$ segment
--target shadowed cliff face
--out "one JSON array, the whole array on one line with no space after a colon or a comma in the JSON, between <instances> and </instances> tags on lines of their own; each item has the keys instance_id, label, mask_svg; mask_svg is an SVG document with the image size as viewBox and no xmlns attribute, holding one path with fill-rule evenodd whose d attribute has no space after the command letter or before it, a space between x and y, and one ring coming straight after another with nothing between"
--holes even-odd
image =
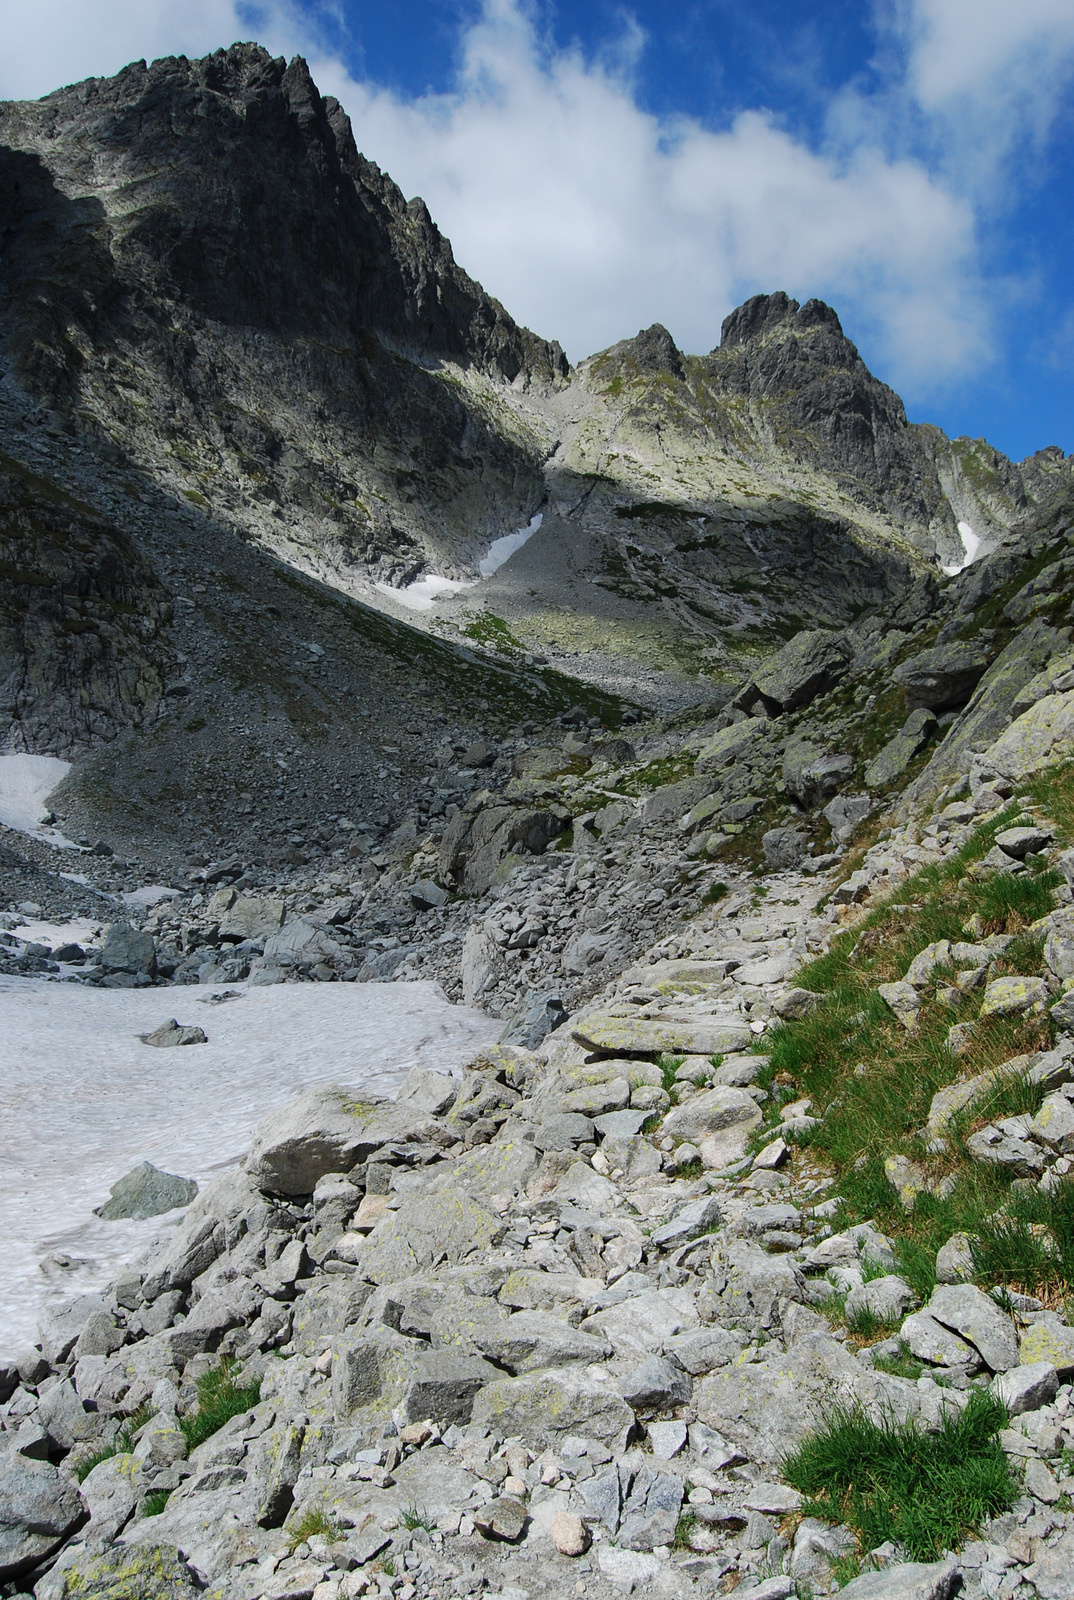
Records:
<instances>
[{"instance_id":1,"label":"shadowed cliff face","mask_svg":"<svg viewBox=\"0 0 1074 1600\"><path fill-rule=\"evenodd\" d=\"M988 545L1070 474L1060 452L1015 467L984 444L908 423L900 398L871 374L828 305L757 295L725 319L720 347L705 356L684 355L659 323L570 370L561 350L521 327L460 268L420 199L410 200L357 149L343 109L318 91L302 58L286 63L247 43L196 61L173 57L60 90L37 103L0 105L0 366L10 390L38 401L110 470L202 512L219 540L234 534L335 588L392 609L375 586L398 589L429 572L470 583L437 603L434 625L543 652L612 687L628 662L628 695L664 669L680 675L675 692L726 692L752 659L807 624L846 625L867 612L920 618L935 604L938 564L962 561L957 522L965 517ZM527 526L540 510L541 528L493 577L478 582L478 563L493 540ZM699 669L721 681L697 686Z\"/></svg>"}]
</instances>

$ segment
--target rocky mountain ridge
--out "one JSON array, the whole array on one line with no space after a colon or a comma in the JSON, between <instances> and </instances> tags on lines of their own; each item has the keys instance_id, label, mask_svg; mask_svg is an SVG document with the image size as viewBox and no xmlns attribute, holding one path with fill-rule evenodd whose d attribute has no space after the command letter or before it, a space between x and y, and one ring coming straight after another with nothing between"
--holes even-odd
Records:
<instances>
[{"instance_id":1,"label":"rocky mountain ridge","mask_svg":"<svg viewBox=\"0 0 1074 1600\"><path fill-rule=\"evenodd\" d=\"M542 655L605 689L637 694L655 680L682 702L717 693L807 621L842 627L861 614L930 606L937 566L965 559L957 523L970 525L986 548L1070 481L1062 453L1047 450L1016 467L985 445L909 424L899 398L870 374L829 306L759 295L727 318L720 346L708 356L684 356L658 327L569 369L560 349L522 329L461 270L419 199L410 202L358 149L339 105L320 95L300 58L289 65L248 44L201 60L167 59L0 109L3 286L0 349L7 390L43 407L46 424L96 452L104 473L122 467L155 492L198 506L224 536L251 540L300 570L424 629L503 642L509 653ZM427 573L472 585L416 614L392 598ZM540 512L541 528L491 579L477 569L492 541L525 526Z\"/></svg>"}]
</instances>

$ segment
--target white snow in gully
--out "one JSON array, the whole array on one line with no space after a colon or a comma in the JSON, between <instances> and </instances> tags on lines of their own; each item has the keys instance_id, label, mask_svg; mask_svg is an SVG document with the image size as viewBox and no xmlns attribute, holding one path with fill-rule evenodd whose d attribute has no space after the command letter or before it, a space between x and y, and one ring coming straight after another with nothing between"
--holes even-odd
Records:
<instances>
[{"instance_id":1,"label":"white snow in gully","mask_svg":"<svg viewBox=\"0 0 1074 1600\"><path fill-rule=\"evenodd\" d=\"M0 755L0 823L58 847L75 849L80 848L55 829L45 824L44 819L48 812L47 798L70 771L70 763L52 756L10 752Z\"/></svg>"},{"instance_id":2,"label":"white snow in gully","mask_svg":"<svg viewBox=\"0 0 1074 1600\"><path fill-rule=\"evenodd\" d=\"M434 574L429 574L400 589L381 583L375 584L376 589L412 610L429 611L440 597L477 587L477 581L454 580ZM477 566L482 579L491 577L538 531L543 521L543 514L538 512L525 527L493 541Z\"/></svg>"}]
</instances>

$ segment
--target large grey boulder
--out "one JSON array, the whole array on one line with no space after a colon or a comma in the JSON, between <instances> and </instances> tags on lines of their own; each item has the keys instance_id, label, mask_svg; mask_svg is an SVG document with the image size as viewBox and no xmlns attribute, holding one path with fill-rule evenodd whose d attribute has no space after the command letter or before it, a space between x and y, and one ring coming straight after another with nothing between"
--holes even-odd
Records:
<instances>
[{"instance_id":1,"label":"large grey boulder","mask_svg":"<svg viewBox=\"0 0 1074 1600\"><path fill-rule=\"evenodd\" d=\"M376 1225L359 1257L361 1274L375 1283L388 1283L424 1272L436 1264L455 1265L472 1255L483 1256L503 1239L508 1227L499 1214L462 1188L451 1188L437 1194L414 1196Z\"/></svg>"},{"instance_id":2,"label":"large grey boulder","mask_svg":"<svg viewBox=\"0 0 1074 1600\"><path fill-rule=\"evenodd\" d=\"M837 794L822 811L831 828L833 835L837 842L842 843L847 841L859 823L865 819L875 807L872 798L868 793L856 795Z\"/></svg>"},{"instance_id":3,"label":"large grey boulder","mask_svg":"<svg viewBox=\"0 0 1074 1600\"><path fill-rule=\"evenodd\" d=\"M750 717L719 730L702 747L695 761L695 772L702 773L716 771L730 764L748 752L766 732L766 719L762 717Z\"/></svg>"},{"instance_id":4,"label":"large grey boulder","mask_svg":"<svg viewBox=\"0 0 1074 1600\"><path fill-rule=\"evenodd\" d=\"M33 1568L50 1556L84 1519L86 1514L75 1484L68 1479L61 1479L56 1467L47 1461L29 1460L10 1445L0 1452L0 1581L6 1582Z\"/></svg>"},{"instance_id":5,"label":"large grey boulder","mask_svg":"<svg viewBox=\"0 0 1074 1600\"><path fill-rule=\"evenodd\" d=\"M762 846L768 867L775 871L791 870L800 865L805 855L808 841L804 832L796 826L781 826L766 831L762 837Z\"/></svg>"},{"instance_id":6,"label":"large grey boulder","mask_svg":"<svg viewBox=\"0 0 1074 1600\"><path fill-rule=\"evenodd\" d=\"M518 1437L528 1448L537 1450L557 1446L564 1437L572 1434L595 1440L616 1452L624 1449L635 1418L627 1402L609 1385L576 1366L565 1366L489 1383L475 1396L471 1421L505 1438Z\"/></svg>"},{"instance_id":7,"label":"large grey boulder","mask_svg":"<svg viewBox=\"0 0 1074 1600\"><path fill-rule=\"evenodd\" d=\"M154 940L150 934L134 929L129 923L119 922L108 926L100 949L99 964L108 973L124 973L134 976L152 977L156 969L156 952Z\"/></svg>"},{"instance_id":8,"label":"large grey boulder","mask_svg":"<svg viewBox=\"0 0 1074 1600\"><path fill-rule=\"evenodd\" d=\"M266 941L279 932L285 922L285 901L273 897L248 895L225 889L213 897L213 904L222 899L228 901L218 926L221 936L234 940Z\"/></svg>"},{"instance_id":9,"label":"large grey boulder","mask_svg":"<svg viewBox=\"0 0 1074 1600\"><path fill-rule=\"evenodd\" d=\"M786 1354L720 1369L694 1385L693 1401L699 1420L717 1431L725 1439L740 1446L753 1461L776 1467L834 1404L861 1405L878 1420L888 1406L897 1417L916 1413L916 1389L911 1385L864 1369L841 1344L820 1331L798 1340Z\"/></svg>"},{"instance_id":10,"label":"large grey boulder","mask_svg":"<svg viewBox=\"0 0 1074 1600\"><path fill-rule=\"evenodd\" d=\"M332 964L343 955L342 947L317 924L300 917L293 920L265 940L264 959L266 964L282 968L309 968L323 963Z\"/></svg>"},{"instance_id":11,"label":"large grey boulder","mask_svg":"<svg viewBox=\"0 0 1074 1600\"><path fill-rule=\"evenodd\" d=\"M591 1050L611 1055L657 1055L661 1053L710 1056L714 1054L728 1054L747 1049L753 1042L753 1036L740 1017L732 1016L664 1017L658 1020L624 1017L605 1012L594 1012L572 1024L572 1037Z\"/></svg>"},{"instance_id":12,"label":"large grey boulder","mask_svg":"<svg viewBox=\"0 0 1074 1600\"><path fill-rule=\"evenodd\" d=\"M782 780L789 795L801 808L812 809L831 799L852 776L855 764L852 756L844 753L832 754L823 751L805 741L793 741L786 747L782 768Z\"/></svg>"},{"instance_id":13,"label":"large grey boulder","mask_svg":"<svg viewBox=\"0 0 1074 1600\"><path fill-rule=\"evenodd\" d=\"M936 1320L960 1335L974 1346L990 1369L998 1374L1018 1364L1018 1337L1012 1317L998 1306L989 1296L972 1284L963 1283L955 1285L938 1285L928 1303L927 1311Z\"/></svg>"},{"instance_id":14,"label":"large grey boulder","mask_svg":"<svg viewBox=\"0 0 1074 1600\"><path fill-rule=\"evenodd\" d=\"M500 865L508 855L519 853L540 855L568 824L570 815L560 807L538 810L504 804L491 804L475 810L463 809L451 820L442 837L438 859L438 877L470 894L480 895L488 890Z\"/></svg>"},{"instance_id":15,"label":"large grey boulder","mask_svg":"<svg viewBox=\"0 0 1074 1600\"><path fill-rule=\"evenodd\" d=\"M331 1084L308 1091L267 1117L255 1129L251 1149L243 1163L244 1170L266 1192L286 1195L311 1194L319 1179L330 1172L347 1172L385 1143L422 1140L446 1143L450 1137L416 1105L407 1100L391 1104Z\"/></svg>"},{"instance_id":16,"label":"large grey boulder","mask_svg":"<svg viewBox=\"0 0 1074 1600\"><path fill-rule=\"evenodd\" d=\"M762 1118L755 1099L744 1089L719 1085L694 1095L670 1111L664 1121L662 1132L677 1141L698 1144L709 1135L732 1127L748 1131L760 1124Z\"/></svg>"},{"instance_id":17,"label":"large grey boulder","mask_svg":"<svg viewBox=\"0 0 1074 1600\"><path fill-rule=\"evenodd\" d=\"M841 1600L952 1600L962 1587L959 1563L953 1559L934 1563L904 1563L875 1572L862 1573L839 1592Z\"/></svg>"},{"instance_id":18,"label":"large grey boulder","mask_svg":"<svg viewBox=\"0 0 1074 1600\"><path fill-rule=\"evenodd\" d=\"M990 663L990 654L982 645L969 642L955 641L930 648L902 663L893 673L894 680L903 689L908 709L926 708L934 712L965 705Z\"/></svg>"},{"instance_id":19,"label":"large grey boulder","mask_svg":"<svg viewBox=\"0 0 1074 1600\"><path fill-rule=\"evenodd\" d=\"M530 996L523 1007L510 1018L500 1037L499 1043L513 1045L530 1050L536 1050L546 1037L567 1021L567 1012L558 994L537 994Z\"/></svg>"},{"instance_id":20,"label":"large grey boulder","mask_svg":"<svg viewBox=\"0 0 1074 1600\"><path fill-rule=\"evenodd\" d=\"M198 1193L197 1181L161 1171L148 1162L143 1162L111 1186L110 1199L95 1210L97 1216L107 1221L124 1219L143 1220L191 1202Z\"/></svg>"},{"instance_id":21,"label":"large grey boulder","mask_svg":"<svg viewBox=\"0 0 1074 1600\"><path fill-rule=\"evenodd\" d=\"M564 1366L574 1363L585 1364L602 1361L612 1353L607 1341L580 1330L547 1311L518 1311L500 1321L479 1324L472 1332L472 1340L482 1354L515 1376L539 1369Z\"/></svg>"},{"instance_id":22,"label":"large grey boulder","mask_svg":"<svg viewBox=\"0 0 1074 1600\"><path fill-rule=\"evenodd\" d=\"M760 701L770 716L807 706L819 695L834 687L848 672L852 656L851 646L841 636L826 630L807 630L798 634L754 674L751 686L738 697L748 711L754 698Z\"/></svg>"},{"instance_id":23,"label":"large grey boulder","mask_svg":"<svg viewBox=\"0 0 1074 1600\"><path fill-rule=\"evenodd\" d=\"M203 1591L175 1545L149 1542L138 1545L76 1545L64 1554L35 1590L36 1600L196 1600Z\"/></svg>"},{"instance_id":24,"label":"large grey boulder","mask_svg":"<svg viewBox=\"0 0 1074 1600\"><path fill-rule=\"evenodd\" d=\"M620 1548L635 1551L646 1551L673 1543L684 1495L684 1487L681 1477L659 1471L646 1464L635 1475L623 1508L617 1542Z\"/></svg>"},{"instance_id":25,"label":"large grey boulder","mask_svg":"<svg viewBox=\"0 0 1074 1600\"><path fill-rule=\"evenodd\" d=\"M938 724L932 711L922 706L913 711L899 730L871 761L865 772L865 782L872 787L885 787L903 774L912 761L926 746L936 730Z\"/></svg>"},{"instance_id":26,"label":"large grey boulder","mask_svg":"<svg viewBox=\"0 0 1074 1600\"><path fill-rule=\"evenodd\" d=\"M1074 745L1074 692L1049 695L1039 701L1004 730L986 752L986 759L994 770L1016 781L1068 755Z\"/></svg>"}]
</instances>

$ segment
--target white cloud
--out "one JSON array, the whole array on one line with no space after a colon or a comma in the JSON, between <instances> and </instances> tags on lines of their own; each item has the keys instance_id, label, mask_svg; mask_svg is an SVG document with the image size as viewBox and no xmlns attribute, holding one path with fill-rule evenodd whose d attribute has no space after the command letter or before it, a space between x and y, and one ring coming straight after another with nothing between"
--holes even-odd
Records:
<instances>
[{"instance_id":1,"label":"white cloud","mask_svg":"<svg viewBox=\"0 0 1074 1600\"><path fill-rule=\"evenodd\" d=\"M421 193L453 242L458 259L529 326L561 340L575 359L660 319L690 351L715 346L723 316L748 293L783 287L802 298L822 293L872 331L896 382L925 382L981 359L987 340L982 296L965 293L974 276L974 224L972 210L915 163L888 158L875 145L863 144L848 155L813 152L762 112L743 113L727 131L711 132L692 120L662 121L639 107L628 78L569 51L546 51L514 0L490 0L482 21L468 31L455 92L406 100L373 84L353 82L329 60L316 63L317 80L330 85L351 114L358 144L410 193Z\"/></svg>"},{"instance_id":2,"label":"white cloud","mask_svg":"<svg viewBox=\"0 0 1074 1600\"><path fill-rule=\"evenodd\" d=\"M989 359L1000 292L980 275L977 228L983 202L996 203L999 168L1021 140L1046 136L1074 58L1074 10L1064 0L889 0L885 39L896 46L886 81L869 95L853 89L833 100L827 142L813 148L763 108L747 112L719 132L687 118L658 118L640 106L632 80L645 40L630 24L595 60L553 46L536 32L523 0L486 0L480 19L461 30L458 71L451 92L409 98L370 81L357 82L319 41L310 17L281 0L267 0L258 34L275 53L306 52L323 91L336 93L352 116L358 144L411 194L422 194L463 264L520 320L563 343L575 359L659 319L688 350L712 348L724 314L749 293L778 288L828 298L867 343L869 356L895 384L916 393L961 377ZM113 72L132 57L205 52L252 33L237 0L38 0L0 0L0 95L29 96L87 75Z\"/></svg>"}]
</instances>

